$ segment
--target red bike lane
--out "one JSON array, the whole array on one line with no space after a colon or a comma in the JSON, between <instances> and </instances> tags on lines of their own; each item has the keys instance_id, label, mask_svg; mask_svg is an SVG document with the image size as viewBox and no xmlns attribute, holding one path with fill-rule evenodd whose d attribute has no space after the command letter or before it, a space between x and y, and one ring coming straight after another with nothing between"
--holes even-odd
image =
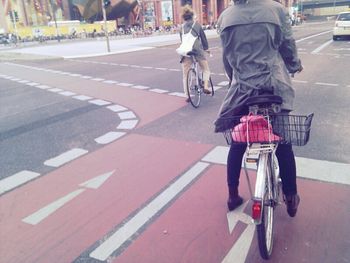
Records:
<instances>
[{"instance_id":1,"label":"red bike lane","mask_svg":"<svg viewBox=\"0 0 350 263\"><path fill-rule=\"evenodd\" d=\"M246 204L244 211L226 212L226 166L202 158L215 146L135 134L129 134L116 141L96 151L71 162L40 178L1 196L0 201L1 240L0 245L1 262L60 262L94 262L98 260L111 262L180 263L214 263L218 262L251 263L261 262L254 233L254 227L249 220L250 204ZM347 198L350 192L350 186L298 179L299 190L302 199L298 215L293 219L288 217L284 205L278 207L276 215L276 236L273 256L270 262L313 262L317 263L350 262L348 217L350 219L350 206ZM139 127L179 109L185 104L182 98L119 87L113 89L101 83L93 85L89 83L82 89L65 79L55 85L64 85L66 89L121 104L133 110L140 119ZM241 183L241 192L246 201L250 198L246 182L243 177ZM46 83L45 76L35 75L33 80ZM188 181L181 183L182 177ZM172 188L179 183L180 187Z\"/></svg>"}]
</instances>

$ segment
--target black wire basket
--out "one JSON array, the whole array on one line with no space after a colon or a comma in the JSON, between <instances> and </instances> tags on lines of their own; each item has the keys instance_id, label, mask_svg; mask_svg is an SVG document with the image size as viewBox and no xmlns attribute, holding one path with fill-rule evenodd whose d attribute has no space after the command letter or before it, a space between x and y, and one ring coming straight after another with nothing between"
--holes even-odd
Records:
<instances>
[{"instance_id":1,"label":"black wire basket","mask_svg":"<svg viewBox=\"0 0 350 263\"><path fill-rule=\"evenodd\" d=\"M311 124L314 114L306 115L282 115L277 115L263 116L259 115L235 116L227 119L227 120L233 128L224 131L224 137L229 145L234 144L265 143L270 143L291 144L297 146L302 146L306 145L310 138Z\"/></svg>"}]
</instances>

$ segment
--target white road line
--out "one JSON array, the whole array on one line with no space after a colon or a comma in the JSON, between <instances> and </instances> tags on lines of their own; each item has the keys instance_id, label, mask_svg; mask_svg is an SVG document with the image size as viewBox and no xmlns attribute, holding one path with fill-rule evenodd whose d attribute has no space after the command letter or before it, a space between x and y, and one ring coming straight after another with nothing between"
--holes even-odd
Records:
<instances>
[{"instance_id":1,"label":"white road line","mask_svg":"<svg viewBox=\"0 0 350 263\"><path fill-rule=\"evenodd\" d=\"M59 199L46 206L34 213L30 215L23 219L21 220L24 222L33 225L35 225L39 223L57 210L61 207L67 203L86 190L87 189L78 189Z\"/></svg>"},{"instance_id":2,"label":"white road line","mask_svg":"<svg viewBox=\"0 0 350 263\"><path fill-rule=\"evenodd\" d=\"M143 226L150 220L164 207L170 202L189 184L194 180L208 167L209 163L198 162L188 171L184 174L166 189L155 198L146 206L141 210L133 217L128 221L111 236L100 245L96 249L91 252L89 256L98 260L104 261L115 251L119 248L135 234Z\"/></svg>"},{"instance_id":3,"label":"white road line","mask_svg":"<svg viewBox=\"0 0 350 263\"><path fill-rule=\"evenodd\" d=\"M103 106L111 104L112 103L104 100L98 99L94 99L87 102L100 106Z\"/></svg>"},{"instance_id":4,"label":"white road line","mask_svg":"<svg viewBox=\"0 0 350 263\"><path fill-rule=\"evenodd\" d=\"M86 79L91 79L93 77L89 76L81 76L81 78Z\"/></svg>"},{"instance_id":5,"label":"white road line","mask_svg":"<svg viewBox=\"0 0 350 263\"><path fill-rule=\"evenodd\" d=\"M77 99L83 101L89 100L93 98L88 96L82 95L77 95L79 96L75 96L72 98Z\"/></svg>"},{"instance_id":6,"label":"white road line","mask_svg":"<svg viewBox=\"0 0 350 263\"><path fill-rule=\"evenodd\" d=\"M127 133L124 132L109 132L95 139L94 140L99 144L107 144L121 137Z\"/></svg>"},{"instance_id":7,"label":"white road line","mask_svg":"<svg viewBox=\"0 0 350 263\"><path fill-rule=\"evenodd\" d=\"M133 86L133 84L127 83L119 83L116 85L120 86L129 87L129 86Z\"/></svg>"},{"instance_id":8,"label":"white road line","mask_svg":"<svg viewBox=\"0 0 350 263\"><path fill-rule=\"evenodd\" d=\"M299 83L308 83L308 81L300 80L292 79L292 82Z\"/></svg>"},{"instance_id":9,"label":"white road line","mask_svg":"<svg viewBox=\"0 0 350 263\"><path fill-rule=\"evenodd\" d=\"M110 84L114 84L118 83L118 81L110 80L105 80L107 81L103 81L103 83Z\"/></svg>"},{"instance_id":10,"label":"white road line","mask_svg":"<svg viewBox=\"0 0 350 263\"><path fill-rule=\"evenodd\" d=\"M139 120L123 120L117 127L117 129L132 129L137 125L138 121Z\"/></svg>"},{"instance_id":11,"label":"white road line","mask_svg":"<svg viewBox=\"0 0 350 263\"><path fill-rule=\"evenodd\" d=\"M317 82L314 84L318 85L331 86L339 86L339 84L329 83Z\"/></svg>"},{"instance_id":12,"label":"white road line","mask_svg":"<svg viewBox=\"0 0 350 263\"><path fill-rule=\"evenodd\" d=\"M229 83L229 81L223 81L219 83L216 85L223 86L227 86Z\"/></svg>"},{"instance_id":13,"label":"white road line","mask_svg":"<svg viewBox=\"0 0 350 263\"><path fill-rule=\"evenodd\" d=\"M113 111L114 112L118 112L127 110L128 109L124 107L119 105L111 105L113 106L109 106L105 107Z\"/></svg>"},{"instance_id":14,"label":"white road line","mask_svg":"<svg viewBox=\"0 0 350 263\"><path fill-rule=\"evenodd\" d=\"M311 159L306 158L296 157L297 169L297 176L301 178L311 179L321 181L335 183L350 185L350 176L348 176L350 173L350 164L333 162ZM211 151L203 157L202 161L218 164L226 165L229 147L225 146L217 146ZM249 168L253 169L254 165L249 167Z\"/></svg>"},{"instance_id":15,"label":"white road line","mask_svg":"<svg viewBox=\"0 0 350 263\"><path fill-rule=\"evenodd\" d=\"M150 89L149 91L157 93L165 93L169 92L166 90L160 89L154 88L156 89Z\"/></svg>"},{"instance_id":16,"label":"white road line","mask_svg":"<svg viewBox=\"0 0 350 263\"><path fill-rule=\"evenodd\" d=\"M68 91L65 91L58 93L64 96L71 96L76 95L76 93Z\"/></svg>"},{"instance_id":17,"label":"white road line","mask_svg":"<svg viewBox=\"0 0 350 263\"><path fill-rule=\"evenodd\" d=\"M132 119L136 118L136 115L131 111L128 111L124 112L118 113L120 119L124 120L127 119Z\"/></svg>"},{"instance_id":18,"label":"white road line","mask_svg":"<svg viewBox=\"0 0 350 263\"><path fill-rule=\"evenodd\" d=\"M167 69L170 71L180 72L182 70L178 69Z\"/></svg>"},{"instance_id":19,"label":"white road line","mask_svg":"<svg viewBox=\"0 0 350 263\"><path fill-rule=\"evenodd\" d=\"M35 87L38 87L36 88L45 89L51 89L52 87L45 85L39 85Z\"/></svg>"},{"instance_id":20,"label":"white road line","mask_svg":"<svg viewBox=\"0 0 350 263\"><path fill-rule=\"evenodd\" d=\"M99 81L103 81L105 79L101 78L93 78L90 80Z\"/></svg>"},{"instance_id":21,"label":"white road line","mask_svg":"<svg viewBox=\"0 0 350 263\"><path fill-rule=\"evenodd\" d=\"M175 92L171 92L173 93L169 93L169 95L176 96L180 97L187 98L187 95L183 94L185 93Z\"/></svg>"},{"instance_id":22,"label":"white road line","mask_svg":"<svg viewBox=\"0 0 350 263\"><path fill-rule=\"evenodd\" d=\"M328 41L317 48L311 52L311 54L315 54L322 50L323 49L327 46L331 44L333 41L334 40L330 40Z\"/></svg>"},{"instance_id":23,"label":"white road line","mask_svg":"<svg viewBox=\"0 0 350 263\"><path fill-rule=\"evenodd\" d=\"M215 92L216 91L220 89L225 88L222 86L213 86Z\"/></svg>"},{"instance_id":24,"label":"white road line","mask_svg":"<svg viewBox=\"0 0 350 263\"><path fill-rule=\"evenodd\" d=\"M2 194L15 188L41 175L38 173L26 170L24 170L15 174L0 180L0 194Z\"/></svg>"},{"instance_id":25,"label":"white road line","mask_svg":"<svg viewBox=\"0 0 350 263\"><path fill-rule=\"evenodd\" d=\"M83 149L78 148L74 148L53 158L49 159L44 162L44 165L54 167L58 167L79 157L87 153L88 153L88 151Z\"/></svg>"},{"instance_id":26,"label":"white road line","mask_svg":"<svg viewBox=\"0 0 350 263\"><path fill-rule=\"evenodd\" d=\"M48 89L48 91L56 93L64 91L62 89L58 88L50 88L52 89Z\"/></svg>"},{"instance_id":27,"label":"white road line","mask_svg":"<svg viewBox=\"0 0 350 263\"><path fill-rule=\"evenodd\" d=\"M164 71L168 69L166 68L155 68L155 69Z\"/></svg>"},{"instance_id":28,"label":"white road line","mask_svg":"<svg viewBox=\"0 0 350 263\"><path fill-rule=\"evenodd\" d=\"M136 86L132 86L132 88L141 89L142 90L146 89L150 89L150 87L141 85L134 85Z\"/></svg>"},{"instance_id":29,"label":"white road line","mask_svg":"<svg viewBox=\"0 0 350 263\"><path fill-rule=\"evenodd\" d=\"M31 86L36 86L41 84L34 82L28 82L30 83L26 83L26 85Z\"/></svg>"},{"instance_id":30,"label":"white road line","mask_svg":"<svg viewBox=\"0 0 350 263\"><path fill-rule=\"evenodd\" d=\"M325 34L332 32L332 30L328 30L328 31L323 32L313 35L307 37L297 40L296 39L296 43L298 43L311 38L319 36Z\"/></svg>"}]
</instances>

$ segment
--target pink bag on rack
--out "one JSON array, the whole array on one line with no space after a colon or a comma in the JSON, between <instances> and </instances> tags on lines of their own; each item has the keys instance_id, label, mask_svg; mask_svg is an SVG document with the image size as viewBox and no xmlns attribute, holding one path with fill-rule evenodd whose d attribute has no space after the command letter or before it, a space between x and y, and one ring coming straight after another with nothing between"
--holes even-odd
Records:
<instances>
[{"instance_id":1,"label":"pink bag on rack","mask_svg":"<svg viewBox=\"0 0 350 263\"><path fill-rule=\"evenodd\" d=\"M233 141L238 142L247 142L247 127L248 129L248 142L267 142L278 141L282 138L274 134L273 134L271 125L268 122L263 116L259 115L248 115L241 117L240 121L241 123L235 126L232 131L232 137Z\"/></svg>"}]
</instances>

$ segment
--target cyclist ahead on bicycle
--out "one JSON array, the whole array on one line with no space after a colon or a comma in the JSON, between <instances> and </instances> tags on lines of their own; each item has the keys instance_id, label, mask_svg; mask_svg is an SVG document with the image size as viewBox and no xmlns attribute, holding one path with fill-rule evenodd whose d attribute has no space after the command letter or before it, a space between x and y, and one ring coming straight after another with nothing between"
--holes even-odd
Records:
<instances>
[{"instance_id":1,"label":"cyclist ahead on bicycle","mask_svg":"<svg viewBox=\"0 0 350 263\"><path fill-rule=\"evenodd\" d=\"M226 9L219 18L218 24L223 50L223 61L225 70L231 82L230 87L221 107L218 118L215 122L215 132L221 132L228 129L230 124L225 121L225 117L248 114L248 110L245 104L247 98L264 93L269 93L280 96L283 98L282 110L285 114L293 110L293 100L295 96L289 73L301 72L302 68L298 55L290 24L287 10L278 2L271 0L235 0L233 5ZM276 153L279 163L282 182L288 214L293 217L296 213L300 199L297 193L295 160L292 146L288 144L279 144ZM227 164L227 179L229 191L229 196L227 204L230 211L242 204L243 200L238 193L239 178L242 160L246 147L245 145L231 144Z\"/></svg>"},{"instance_id":2,"label":"cyclist ahead on bicycle","mask_svg":"<svg viewBox=\"0 0 350 263\"><path fill-rule=\"evenodd\" d=\"M198 63L201 68L203 73L204 89L204 93L211 94L211 92L208 87L209 80L210 76L210 71L207 59L206 58L206 54L209 48L208 42L205 34L203 29L202 29L201 25L194 21L194 14L193 10L189 5L185 5L182 10L182 17L184 21L182 25L183 30L186 35L192 28L192 35L198 37L194 44L192 54L198 62ZM187 74L191 67L192 61L191 57L186 57L182 56L180 63L182 63L183 77L183 86L184 92L187 96ZM182 28L180 31L180 37L182 40ZM189 98L185 101L189 102Z\"/></svg>"}]
</instances>

